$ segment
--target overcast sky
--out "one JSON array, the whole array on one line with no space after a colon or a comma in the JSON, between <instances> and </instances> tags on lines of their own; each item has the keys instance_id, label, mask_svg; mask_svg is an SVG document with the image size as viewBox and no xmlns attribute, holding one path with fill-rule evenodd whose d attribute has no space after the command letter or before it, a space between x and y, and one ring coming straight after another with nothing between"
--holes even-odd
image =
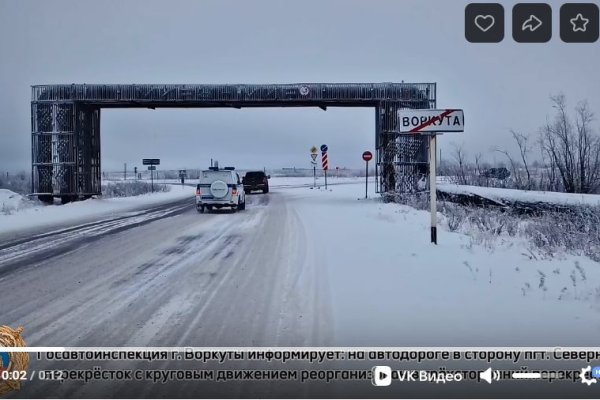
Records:
<instances>
[{"instance_id":1,"label":"overcast sky","mask_svg":"<svg viewBox=\"0 0 600 400\"><path fill-rule=\"evenodd\" d=\"M517 2L505 2L505 40L499 44L471 44L464 39L464 1L432 0L364 0L166 1L58 1L0 0L0 170L28 170L31 162L30 85L52 83L280 83L307 82L438 82L438 106L465 109L466 132L446 135L440 141L444 157L451 154L452 143L462 144L472 157L478 151L490 159L502 157L489 151L496 146L513 149L509 128L533 134L552 112L548 95L564 91L572 107L580 99L587 99L600 118L600 44L562 44L558 31L559 3L553 1L553 41L543 44L518 44L511 39L511 8ZM143 109L102 111L102 169L121 170L124 162L140 166L142 157L161 157L164 168L206 168L211 157L241 168L309 166L309 147L327 142L331 166L361 167L360 154L366 149L374 150L374 109L330 108L325 112L319 109L297 108L289 109Z\"/></svg>"}]
</instances>

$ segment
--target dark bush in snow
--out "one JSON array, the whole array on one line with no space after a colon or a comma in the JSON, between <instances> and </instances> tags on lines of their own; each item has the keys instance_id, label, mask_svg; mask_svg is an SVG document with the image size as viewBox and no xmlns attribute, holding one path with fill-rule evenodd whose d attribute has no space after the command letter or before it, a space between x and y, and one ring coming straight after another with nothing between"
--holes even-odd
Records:
<instances>
[{"instance_id":1,"label":"dark bush in snow","mask_svg":"<svg viewBox=\"0 0 600 400\"><path fill-rule=\"evenodd\" d=\"M152 184L144 181L123 181L121 182L116 182L102 185L102 193L104 197L126 197L142 195L152 192ZM166 192L171 189L168 185L154 183L154 192Z\"/></svg>"}]
</instances>

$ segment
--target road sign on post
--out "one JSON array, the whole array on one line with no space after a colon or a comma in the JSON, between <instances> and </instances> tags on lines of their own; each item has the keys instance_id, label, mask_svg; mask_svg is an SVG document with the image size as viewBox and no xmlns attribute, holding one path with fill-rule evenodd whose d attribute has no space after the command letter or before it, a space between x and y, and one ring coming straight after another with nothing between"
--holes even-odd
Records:
<instances>
[{"instance_id":1,"label":"road sign on post","mask_svg":"<svg viewBox=\"0 0 600 400\"><path fill-rule=\"evenodd\" d=\"M322 158L322 167L324 171L325 187L326 190L327 188L327 170L329 169L328 156L327 152L329 147L325 144L324 144L320 146L320 147Z\"/></svg>"},{"instance_id":2,"label":"road sign on post","mask_svg":"<svg viewBox=\"0 0 600 400\"><path fill-rule=\"evenodd\" d=\"M312 146L310 150L311 159L311 163L313 167L313 190L316 186L316 163L317 165L316 159L318 155L318 149L314 146Z\"/></svg>"},{"instance_id":3,"label":"road sign on post","mask_svg":"<svg viewBox=\"0 0 600 400\"><path fill-rule=\"evenodd\" d=\"M430 135L429 146L429 178L431 225L431 242L437 245L437 226L436 165L436 153L437 135L446 132L464 132L464 115L463 110L459 109L406 109L398 111L400 130L400 134L411 134L415 135L420 134Z\"/></svg>"},{"instance_id":4,"label":"road sign on post","mask_svg":"<svg viewBox=\"0 0 600 400\"><path fill-rule=\"evenodd\" d=\"M179 175L181 182L181 183L183 186L185 182L185 178L187 177L187 171L185 170L179 170Z\"/></svg>"},{"instance_id":5,"label":"road sign on post","mask_svg":"<svg viewBox=\"0 0 600 400\"><path fill-rule=\"evenodd\" d=\"M444 132L464 132L464 115L463 110L457 109L441 109L437 110L431 109L408 109L399 111L400 133L422 134Z\"/></svg>"},{"instance_id":6,"label":"road sign on post","mask_svg":"<svg viewBox=\"0 0 600 400\"><path fill-rule=\"evenodd\" d=\"M151 189L153 193L153 173L156 169L156 165L160 165L160 159L143 159L143 165L149 165L148 170L152 171L151 172Z\"/></svg>"},{"instance_id":7,"label":"road sign on post","mask_svg":"<svg viewBox=\"0 0 600 400\"><path fill-rule=\"evenodd\" d=\"M151 173L151 190L153 194L153 173L156 169L156 167L155 165L151 165L147 167L150 171Z\"/></svg>"},{"instance_id":8,"label":"road sign on post","mask_svg":"<svg viewBox=\"0 0 600 400\"><path fill-rule=\"evenodd\" d=\"M364 151L362 155L362 159L366 162L365 187L365 199L369 198L368 197L368 162L372 159L373 155L370 151Z\"/></svg>"}]
</instances>

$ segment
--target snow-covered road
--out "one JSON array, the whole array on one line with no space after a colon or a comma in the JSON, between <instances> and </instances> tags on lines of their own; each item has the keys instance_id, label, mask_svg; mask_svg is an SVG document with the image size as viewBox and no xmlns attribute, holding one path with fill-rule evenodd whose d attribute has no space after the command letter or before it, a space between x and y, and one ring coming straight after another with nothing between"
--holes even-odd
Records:
<instances>
[{"instance_id":1,"label":"snow-covered road","mask_svg":"<svg viewBox=\"0 0 600 400\"><path fill-rule=\"evenodd\" d=\"M438 247L429 243L428 213L395 204L382 204L376 195L363 201L364 187L358 184L334 185L328 191L282 184L267 195L249 195L247 211L197 214L190 198L170 201L60 231L0 242L0 323L25 327L25 340L32 346L375 346L453 345L592 346L600 332L599 311L600 265L586 258L562 255L552 260L540 258L515 238L502 238L493 246L476 245L466 236L441 229Z\"/></svg>"},{"instance_id":2,"label":"snow-covered road","mask_svg":"<svg viewBox=\"0 0 600 400\"><path fill-rule=\"evenodd\" d=\"M3 324L26 326L29 345L193 345L197 346L238 345L307 345L317 343L331 343L331 333L328 329L329 301L320 297L325 291L316 266L304 252L305 237L301 221L279 192L267 196L259 195L248 196L248 210L234 214L227 211L201 215L196 212L190 199L185 206L177 204L156 212L87 225L55 235L41 235L0 250L0 292L4 293L0 312Z\"/></svg>"}]
</instances>

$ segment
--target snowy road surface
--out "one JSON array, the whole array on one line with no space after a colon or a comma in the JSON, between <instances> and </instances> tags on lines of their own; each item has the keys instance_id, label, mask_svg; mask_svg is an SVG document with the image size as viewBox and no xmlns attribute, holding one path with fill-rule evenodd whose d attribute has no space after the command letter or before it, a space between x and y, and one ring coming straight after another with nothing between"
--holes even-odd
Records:
<instances>
[{"instance_id":1,"label":"snowy road surface","mask_svg":"<svg viewBox=\"0 0 600 400\"><path fill-rule=\"evenodd\" d=\"M429 243L428 213L395 204L382 204L374 193L369 200L359 200L365 189L360 183L332 186L329 191L299 187L278 187L267 195L248 195L248 210L236 213L220 212L199 215L191 199L170 199L135 212L125 212L48 234L44 233L23 238L5 238L0 241L0 324L25 327L25 338L31 346L299 346L534 345L595 346L600 329L599 306L600 266L587 258L564 255L550 260L540 257L515 238L504 238L493 246L477 245L467 236L448 232L441 227L438 247Z\"/></svg>"}]
</instances>

